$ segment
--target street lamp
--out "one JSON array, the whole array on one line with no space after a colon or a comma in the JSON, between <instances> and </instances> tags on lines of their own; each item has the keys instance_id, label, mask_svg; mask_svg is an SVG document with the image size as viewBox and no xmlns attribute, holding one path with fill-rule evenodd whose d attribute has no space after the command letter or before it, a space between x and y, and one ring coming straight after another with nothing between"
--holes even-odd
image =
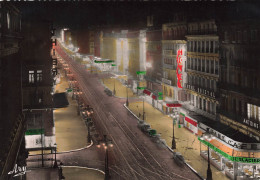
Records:
<instances>
[{"instance_id":1,"label":"street lamp","mask_svg":"<svg viewBox=\"0 0 260 180\"><path fill-rule=\"evenodd\" d=\"M145 116L144 103L144 99L145 97L143 93L143 122L145 120Z\"/></svg>"},{"instance_id":2,"label":"street lamp","mask_svg":"<svg viewBox=\"0 0 260 180\"><path fill-rule=\"evenodd\" d=\"M55 142L54 146L55 150L55 161L53 167L53 168L57 168L58 167L57 162L56 156L57 150L57 144Z\"/></svg>"},{"instance_id":3,"label":"street lamp","mask_svg":"<svg viewBox=\"0 0 260 180\"><path fill-rule=\"evenodd\" d=\"M126 74L127 78L127 84L126 89L127 95L126 104L127 108L129 106L128 93L128 75L127 77L128 74L129 73ZM125 71L128 72L128 70Z\"/></svg>"},{"instance_id":4,"label":"street lamp","mask_svg":"<svg viewBox=\"0 0 260 180\"><path fill-rule=\"evenodd\" d=\"M111 179L110 178L109 172L108 161L108 146L113 147L112 141L107 139L107 135L104 135L104 140L99 142L100 143L96 146L99 148L101 147L100 144L101 142L104 147L105 151L105 180Z\"/></svg>"},{"instance_id":5,"label":"street lamp","mask_svg":"<svg viewBox=\"0 0 260 180\"><path fill-rule=\"evenodd\" d=\"M176 143L174 133L174 120L175 116L174 114L173 123L173 133L172 137L173 135L172 140L172 145L171 149L174 149L172 150L176 149Z\"/></svg>"},{"instance_id":6,"label":"street lamp","mask_svg":"<svg viewBox=\"0 0 260 180\"><path fill-rule=\"evenodd\" d=\"M116 94L115 85L115 77L114 80L114 91L113 89L114 96Z\"/></svg>"},{"instance_id":7,"label":"street lamp","mask_svg":"<svg viewBox=\"0 0 260 180\"><path fill-rule=\"evenodd\" d=\"M127 95L126 104L127 108L129 106L128 93L128 86L127 84L126 89Z\"/></svg>"},{"instance_id":8,"label":"street lamp","mask_svg":"<svg viewBox=\"0 0 260 180\"><path fill-rule=\"evenodd\" d=\"M199 139L203 140L207 140L208 142L216 138L211 134L210 133L208 127L207 130L205 133L204 132L201 138ZM210 154L209 149L209 143L208 145L208 163L207 176L206 180L212 180L212 172L210 168L210 157L209 152Z\"/></svg>"}]
</instances>

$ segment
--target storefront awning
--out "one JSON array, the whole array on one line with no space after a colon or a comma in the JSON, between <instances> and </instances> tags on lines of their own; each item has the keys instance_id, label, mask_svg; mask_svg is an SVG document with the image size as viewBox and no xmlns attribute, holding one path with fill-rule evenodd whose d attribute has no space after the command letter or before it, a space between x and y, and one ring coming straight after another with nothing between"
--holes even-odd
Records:
<instances>
[{"instance_id":1,"label":"storefront awning","mask_svg":"<svg viewBox=\"0 0 260 180\"><path fill-rule=\"evenodd\" d=\"M168 107L181 107L183 105L176 103L169 103L165 105Z\"/></svg>"},{"instance_id":2,"label":"storefront awning","mask_svg":"<svg viewBox=\"0 0 260 180\"><path fill-rule=\"evenodd\" d=\"M142 92L148 95L149 97L151 94L152 93L148 90L146 89Z\"/></svg>"},{"instance_id":3,"label":"storefront awning","mask_svg":"<svg viewBox=\"0 0 260 180\"><path fill-rule=\"evenodd\" d=\"M153 95L152 96L153 99L157 100L157 96Z\"/></svg>"},{"instance_id":4,"label":"storefront awning","mask_svg":"<svg viewBox=\"0 0 260 180\"><path fill-rule=\"evenodd\" d=\"M197 127L197 122L187 117L185 117L185 121L189 122L191 124L196 127Z\"/></svg>"}]
</instances>

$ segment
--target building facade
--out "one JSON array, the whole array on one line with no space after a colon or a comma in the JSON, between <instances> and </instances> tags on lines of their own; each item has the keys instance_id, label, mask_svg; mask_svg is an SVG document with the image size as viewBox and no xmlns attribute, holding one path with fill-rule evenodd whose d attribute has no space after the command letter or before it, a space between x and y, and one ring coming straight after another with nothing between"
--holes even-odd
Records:
<instances>
[{"instance_id":1,"label":"building facade","mask_svg":"<svg viewBox=\"0 0 260 180\"><path fill-rule=\"evenodd\" d=\"M23 61L22 72L23 103L23 110L27 123L27 130L25 134L26 145L26 149L30 150L34 150L53 149L55 142L55 131L53 117L53 101L52 97L53 75L52 71L53 67L53 61L51 57L52 52L51 51L51 47L53 46L51 38L51 23L32 19L26 19L23 25L23 32L24 40L21 47Z\"/></svg>"},{"instance_id":2,"label":"building facade","mask_svg":"<svg viewBox=\"0 0 260 180\"><path fill-rule=\"evenodd\" d=\"M20 44L22 39L21 32L21 15L20 11L16 7L9 3L0 3L0 12L1 16L0 21L0 142L1 146L0 153L0 179L7 179L14 175L8 175L8 172L12 171L16 163L19 167L26 166L25 157L26 159L26 154L24 140L25 125L25 121L24 116L22 112L22 98L21 75L21 65L22 63L21 59Z\"/></svg>"},{"instance_id":3,"label":"building facade","mask_svg":"<svg viewBox=\"0 0 260 180\"><path fill-rule=\"evenodd\" d=\"M260 80L259 75L260 64L258 60L259 38L259 32L260 24L253 20L247 20L249 21L227 22L221 24L220 34L221 38L221 73L219 86L220 92L220 120L222 123L229 124L232 128L237 129L241 132L258 140L260 140L260 100L259 92L260 88Z\"/></svg>"},{"instance_id":4,"label":"building facade","mask_svg":"<svg viewBox=\"0 0 260 180\"><path fill-rule=\"evenodd\" d=\"M186 21L177 22L171 23L163 24L163 30L162 34L163 38L162 43L162 49L163 75L162 79L163 97L164 102L163 105L163 113L170 114L175 113L177 107L179 107L178 100L184 100L181 95L185 92L182 89L185 82L186 76L185 71L186 71L185 67L187 52L186 42L185 37L187 30L187 25ZM179 96L180 93L180 98Z\"/></svg>"},{"instance_id":5,"label":"building facade","mask_svg":"<svg viewBox=\"0 0 260 180\"><path fill-rule=\"evenodd\" d=\"M155 107L158 108L162 106L162 100L161 96L162 92L161 80L162 76L162 60L161 62L162 56L162 41L161 43L162 37L162 30L160 29L151 29L146 31L146 40L147 38L146 45L146 64L145 62L146 68L146 73L145 78L147 86L146 89L146 101L147 101Z\"/></svg>"},{"instance_id":6,"label":"building facade","mask_svg":"<svg viewBox=\"0 0 260 180\"><path fill-rule=\"evenodd\" d=\"M216 120L216 110L217 104L216 95L217 85L219 74L219 38L217 35L217 27L214 19L208 21L194 22L188 23L187 47L187 82L184 86L188 95L187 98L189 102L186 107L190 110L193 111L212 120Z\"/></svg>"}]
</instances>

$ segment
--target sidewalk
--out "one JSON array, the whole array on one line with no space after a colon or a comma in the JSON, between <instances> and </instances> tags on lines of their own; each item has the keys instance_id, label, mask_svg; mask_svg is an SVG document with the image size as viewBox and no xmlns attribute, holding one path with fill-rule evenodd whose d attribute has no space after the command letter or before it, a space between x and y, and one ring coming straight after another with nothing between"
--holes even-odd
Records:
<instances>
[{"instance_id":1,"label":"sidewalk","mask_svg":"<svg viewBox=\"0 0 260 180\"><path fill-rule=\"evenodd\" d=\"M35 169L31 169L27 171L29 172L26 172L26 180L59 180L59 178L58 169L50 168L39 168Z\"/></svg>"},{"instance_id":2,"label":"sidewalk","mask_svg":"<svg viewBox=\"0 0 260 180\"><path fill-rule=\"evenodd\" d=\"M128 96L129 98L136 97L137 97L129 87L128 90L127 89L126 91L126 86L123 85L118 79L112 78L104 78L106 79L102 79L103 84L109 89L113 92L114 88L114 84L115 84L115 88L116 92L115 95L116 97L125 98L127 97L127 91L128 91ZM123 76L119 76L121 77L117 77L120 78L124 78Z\"/></svg>"},{"instance_id":3,"label":"sidewalk","mask_svg":"<svg viewBox=\"0 0 260 180\"><path fill-rule=\"evenodd\" d=\"M187 163L191 165L199 174L206 178L207 166L208 166L207 161L203 159L200 155L200 143L195 135L190 132L184 128L178 128L176 124L174 127L174 132L176 144L177 147L176 152L180 152L184 157ZM173 130L172 132L173 121L172 119L158 110L154 108L149 104L145 101L145 122L151 125L151 129L156 129L157 133L161 135L161 139L165 139L169 147L171 147ZM138 116L139 112L142 115L143 111L143 102L129 102L129 108L132 112ZM228 178L221 172L211 165L212 175L214 180L227 180Z\"/></svg>"},{"instance_id":4,"label":"sidewalk","mask_svg":"<svg viewBox=\"0 0 260 180\"><path fill-rule=\"evenodd\" d=\"M87 146L87 129L80 115L77 115L77 104L76 100L72 100L72 98L68 95L69 106L65 108L62 108L54 110L55 129L56 133L57 152L60 152L73 150L85 147ZM61 80L60 82L56 87L55 91L58 92L65 92L67 87L68 89L69 87L68 83L65 77L61 76Z\"/></svg>"}]
</instances>

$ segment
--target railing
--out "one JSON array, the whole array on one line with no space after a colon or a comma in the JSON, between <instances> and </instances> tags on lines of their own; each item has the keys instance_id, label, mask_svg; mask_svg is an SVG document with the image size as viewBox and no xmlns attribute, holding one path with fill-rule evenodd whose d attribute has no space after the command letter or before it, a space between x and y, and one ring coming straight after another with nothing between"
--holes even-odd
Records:
<instances>
[{"instance_id":1,"label":"railing","mask_svg":"<svg viewBox=\"0 0 260 180\"><path fill-rule=\"evenodd\" d=\"M163 55L173 55L173 50L163 50Z\"/></svg>"},{"instance_id":2,"label":"railing","mask_svg":"<svg viewBox=\"0 0 260 180\"><path fill-rule=\"evenodd\" d=\"M188 31L188 33L186 34L191 35L201 35L212 34L216 34L217 32L218 31L214 29L211 29L207 30L194 30Z\"/></svg>"},{"instance_id":3,"label":"railing","mask_svg":"<svg viewBox=\"0 0 260 180\"><path fill-rule=\"evenodd\" d=\"M164 78L162 78L162 82L169 85L172 85L172 81Z\"/></svg>"},{"instance_id":4,"label":"railing","mask_svg":"<svg viewBox=\"0 0 260 180\"><path fill-rule=\"evenodd\" d=\"M176 66L175 68L173 64L167 64L163 62L163 68L172 69L176 69Z\"/></svg>"}]
</instances>

